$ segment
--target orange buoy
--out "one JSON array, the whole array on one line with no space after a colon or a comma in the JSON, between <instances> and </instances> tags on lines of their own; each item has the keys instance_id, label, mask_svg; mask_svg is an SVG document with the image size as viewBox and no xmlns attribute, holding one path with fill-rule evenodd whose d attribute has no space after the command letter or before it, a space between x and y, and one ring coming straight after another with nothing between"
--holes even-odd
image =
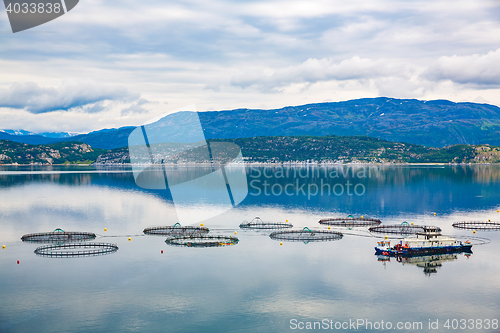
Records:
<instances>
[{"instance_id":1,"label":"orange buoy","mask_svg":"<svg viewBox=\"0 0 500 333\"><path fill-rule=\"evenodd\" d=\"M107 228L104 228L104 232L107 232Z\"/></svg>"}]
</instances>

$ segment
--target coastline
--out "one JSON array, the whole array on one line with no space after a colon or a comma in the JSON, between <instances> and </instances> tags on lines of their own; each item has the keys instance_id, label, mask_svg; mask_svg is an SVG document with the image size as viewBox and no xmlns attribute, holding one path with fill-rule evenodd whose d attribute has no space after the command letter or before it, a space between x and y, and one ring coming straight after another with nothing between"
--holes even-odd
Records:
<instances>
[{"instance_id":1,"label":"coastline","mask_svg":"<svg viewBox=\"0 0 500 333\"><path fill-rule=\"evenodd\" d=\"M389 162L385 163L377 162L370 162L362 163L364 162L326 163L294 162L240 162L232 164L235 166L243 165L258 166L315 166L319 167L324 166L350 166L354 165L361 166L368 166L372 165L381 166L458 166L488 165L500 165L500 163L441 163L437 162L419 163L395 163ZM116 163L85 163L47 164L36 163L30 164L20 164L16 163L10 164L0 164L0 166L70 166L68 167L81 166L87 167L94 166L123 166L144 165L150 165L148 164ZM161 164L152 164L155 165L179 166L188 167L205 167L212 166L212 163L165 163ZM225 166L230 168L232 165L230 164ZM218 162L213 164L220 165Z\"/></svg>"}]
</instances>

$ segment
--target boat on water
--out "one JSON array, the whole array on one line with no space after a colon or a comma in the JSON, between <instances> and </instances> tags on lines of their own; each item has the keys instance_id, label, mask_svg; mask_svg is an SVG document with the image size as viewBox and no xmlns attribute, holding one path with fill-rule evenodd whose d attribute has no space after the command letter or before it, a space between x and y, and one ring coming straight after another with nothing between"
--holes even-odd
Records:
<instances>
[{"instance_id":1,"label":"boat on water","mask_svg":"<svg viewBox=\"0 0 500 333\"><path fill-rule=\"evenodd\" d=\"M416 237L405 238L399 241L395 246L391 247L390 241L386 240L378 242L378 244L375 248L377 255L391 256L396 257L406 257L417 256L425 254L454 253L462 252L471 253L472 245L470 241L463 242L451 237L441 235L439 227L427 226L423 226L423 232L416 233Z\"/></svg>"}]
</instances>

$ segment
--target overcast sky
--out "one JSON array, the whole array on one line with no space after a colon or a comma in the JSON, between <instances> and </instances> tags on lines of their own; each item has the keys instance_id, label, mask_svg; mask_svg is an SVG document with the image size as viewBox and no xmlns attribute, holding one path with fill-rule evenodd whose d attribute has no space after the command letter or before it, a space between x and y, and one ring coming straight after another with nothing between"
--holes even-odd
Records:
<instances>
[{"instance_id":1,"label":"overcast sky","mask_svg":"<svg viewBox=\"0 0 500 333\"><path fill-rule=\"evenodd\" d=\"M500 0L459 0L401 1L387 0L341 1L289 0L243 1L93 0L81 0L74 9L58 19L32 29L12 34L4 6L0 14L0 128L24 129L38 132L45 131L87 132L104 128L138 125L150 119L194 103L199 111L241 108L277 108L283 106L381 96L398 98L443 99L500 105Z\"/></svg>"}]
</instances>

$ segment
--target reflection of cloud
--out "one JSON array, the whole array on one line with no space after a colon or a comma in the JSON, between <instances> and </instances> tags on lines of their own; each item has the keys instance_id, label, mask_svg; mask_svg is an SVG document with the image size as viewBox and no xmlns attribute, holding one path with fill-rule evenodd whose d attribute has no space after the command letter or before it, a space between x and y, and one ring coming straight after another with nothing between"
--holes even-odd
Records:
<instances>
[{"instance_id":1,"label":"reflection of cloud","mask_svg":"<svg viewBox=\"0 0 500 333\"><path fill-rule=\"evenodd\" d=\"M0 107L9 107L17 109L25 109L29 112L34 113L42 113L61 110L65 110L92 105L98 105L106 100L115 101L130 102L138 99L139 95L131 92L122 86L101 84L90 80L64 80L58 88L48 87L40 87L37 83L33 82L14 83L7 89L0 90ZM98 112L101 108L87 108L86 112Z\"/></svg>"},{"instance_id":2,"label":"reflection of cloud","mask_svg":"<svg viewBox=\"0 0 500 333\"><path fill-rule=\"evenodd\" d=\"M486 54L477 54L462 56L457 55L441 57L422 74L426 78L433 81L450 80L456 83L488 86L496 87L500 86L500 66L497 65L500 63L500 48L495 51L491 51Z\"/></svg>"},{"instance_id":3,"label":"reflection of cloud","mask_svg":"<svg viewBox=\"0 0 500 333\"><path fill-rule=\"evenodd\" d=\"M17 240L25 233L52 231L57 227L70 231L86 231L101 233L103 228L107 226L109 234L118 233L141 233L144 227L155 225L162 225L176 222L176 216L169 203L153 196L148 194L135 192L124 192L118 189L103 187L88 186L94 176L87 174L69 177L63 174L41 175L39 179L49 179L56 182L62 182L66 179L74 180L75 184L70 183L62 185L48 183L42 184L29 183L8 188L3 188L0 203L0 209L2 213L1 234L3 241L12 241ZM21 226L17 221L24 221ZM127 224L123 223L127 219ZM30 195L26 196L27 191Z\"/></svg>"}]
</instances>

